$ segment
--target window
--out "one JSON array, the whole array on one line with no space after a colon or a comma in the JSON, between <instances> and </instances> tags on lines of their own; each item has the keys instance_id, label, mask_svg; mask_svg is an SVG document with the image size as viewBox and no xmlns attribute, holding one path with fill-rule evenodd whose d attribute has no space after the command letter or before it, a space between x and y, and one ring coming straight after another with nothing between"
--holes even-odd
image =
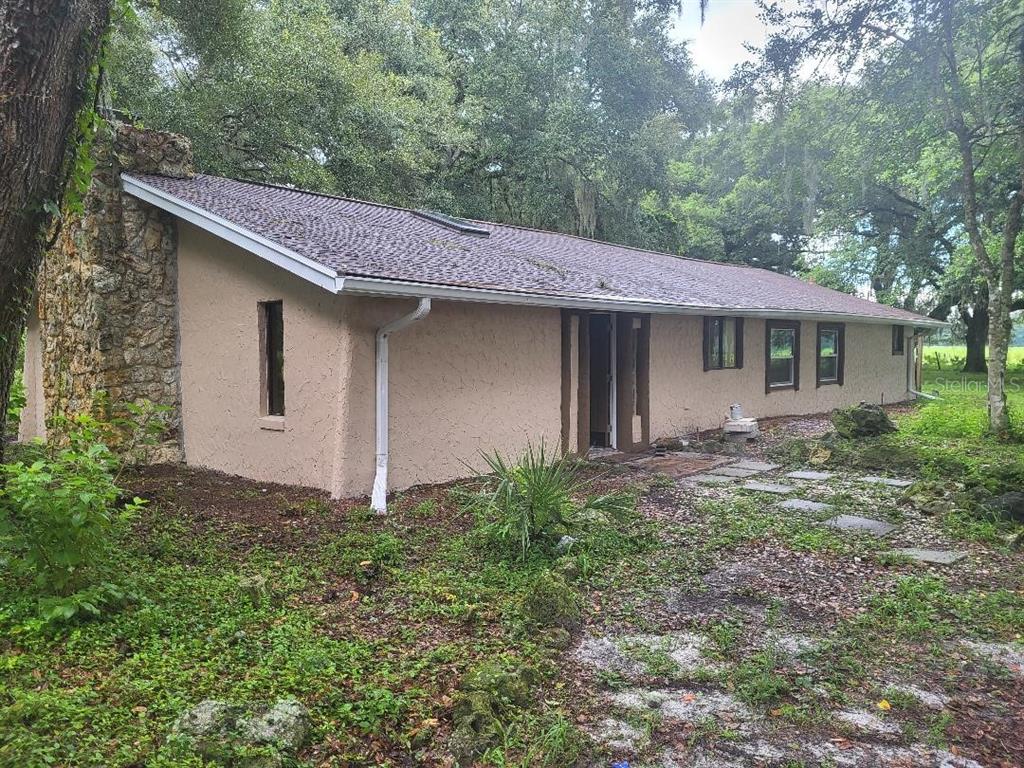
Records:
<instances>
[{"instance_id":1,"label":"window","mask_svg":"<svg viewBox=\"0 0 1024 768\"><path fill-rule=\"evenodd\" d=\"M280 300L259 303L261 345L261 359L262 409L263 415L274 416L283 416L285 411L284 394L284 379L283 306Z\"/></svg>"},{"instance_id":2,"label":"window","mask_svg":"<svg viewBox=\"0 0 1024 768\"><path fill-rule=\"evenodd\" d=\"M743 319L730 317L704 317L704 339L703 343L704 371L720 369L743 368Z\"/></svg>"},{"instance_id":3,"label":"window","mask_svg":"<svg viewBox=\"0 0 1024 768\"><path fill-rule=\"evenodd\" d=\"M818 323L817 356L817 385L837 384L841 386L843 382L844 364L845 328L844 324L830 324Z\"/></svg>"},{"instance_id":4,"label":"window","mask_svg":"<svg viewBox=\"0 0 1024 768\"><path fill-rule=\"evenodd\" d=\"M800 354L799 323L786 321L767 321L766 326L766 392L783 389L799 389L799 366Z\"/></svg>"},{"instance_id":5,"label":"window","mask_svg":"<svg viewBox=\"0 0 1024 768\"><path fill-rule=\"evenodd\" d=\"M901 325L894 325L892 328L892 355L903 355L905 352L905 327Z\"/></svg>"}]
</instances>

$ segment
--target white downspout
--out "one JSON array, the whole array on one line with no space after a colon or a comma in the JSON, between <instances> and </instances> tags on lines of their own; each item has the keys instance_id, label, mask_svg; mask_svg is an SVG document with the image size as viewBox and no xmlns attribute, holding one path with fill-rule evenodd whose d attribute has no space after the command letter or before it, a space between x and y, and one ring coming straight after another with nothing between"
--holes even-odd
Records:
<instances>
[{"instance_id":1,"label":"white downspout","mask_svg":"<svg viewBox=\"0 0 1024 768\"><path fill-rule=\"evenodd\" d=\"M375 474L371 499L371 506L374 511L381 514L386 513L386 499L388 480L389 445L388 412L389 367L388 344L389 335L420 320L431 311L431 298L420 298L419 303L415 310L380 327L376 334L376 389L375 406L376 424L375 428L376 446Z\"/></svg>"}]
</instances>

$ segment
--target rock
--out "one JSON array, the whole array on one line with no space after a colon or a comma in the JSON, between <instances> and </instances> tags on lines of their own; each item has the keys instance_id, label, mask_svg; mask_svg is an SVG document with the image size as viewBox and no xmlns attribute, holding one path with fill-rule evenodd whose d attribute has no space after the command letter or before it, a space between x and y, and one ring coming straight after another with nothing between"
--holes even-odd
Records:
<instances>
[{"instance_id":1,"label":"rock","mask_svg":"<svg viewBox=\"0 0 1024 768\"><path fill-rule=\"evenodd\" d=\"M530 688L535 681L532 670L525 667L506 669L497 664L489 663L470 671L463 679L456 694L453 709L454 730L447 746L457 766L471 765L478 756L499 741L504 730L502 720L514 710L530 705Z\"/></svg>"},{"instance_id":2,"label":"rock","mask_svg":"<svg viewBox=\"0 0 1024 768\"><path fill-rule=\"evenodd\" d=\"M552 627L541 632L539 636L540 642L547 647L559 650L563 650L569 647L572 642L572 636L567 630L561 627Z\"/></svg>"},{"instance_id":3,"label":"rock","mask_svg":"<svg viewBox=\"0 0 1024 768\"><path fill-rule=\"evenodd\" d=\"M568 535L563 535L559 540L555 546L555 552L560 555L563 554L568 553L577 542L575 537Z\"/></svg>"},{"instance_id":4,"label":"rock","mask_svg":"<svg viewBox=\"0 0 1024 768\"><path fill-rule=\"evenodd\" d=\"M183 713L172 727L171 738L197 753L207 761L232 765L241 768L276 768L284 763L283 753L293 753L302 746L308 733L309 715L304 705L293 699L280 700L271 706L252 711L246 707L208 698Z\"/></svg>"},{"instance_id":5,"label":"rock","mask_svg":"<svg viewBox=\"0 0 1024 768\"><path fill-rule=\"evenodd\" d=\"M273 745L283 750L295 750L302 746L308 732L309 722L309 712L302 703L293 699L285 699L277 702L264 713L248 718L241 723L240 733L248 743Z\"/></svg>"},{"instance_id":6,"label":"rock","mask_svg":"<svg viewBox=\"0 0 1024 768\"><path fill-rule=\"evenodd\" d=\"M253 605L258 606L269 596L269 592L266 577L258 574L251 576L240 577L238 586L240 593L248 599Z\"/></svg>"},{"instance_id":7,"label":"rock","mask_svg":"<svg viewBox=\"0 0 1024 768\"><path fill-rule=\"evenodd\" d=\"M849 439L856 438L878 436L896 431L896 426L880 406L863 402L848 408L834 410L831 416L832 423L836 431L841 437Z\"/></svg>"},{"instance_id":8,"label":"rock","mask_svg":"<svg viewBox=\"0 0 1024 768\"><path fill-rule=\"evenodd\" d=\"M230 705L224 701L208 699L200 702L195 706L180 715L172 728L172 735L184 737L195 741L200 750L207 741L217 741L226 740L235 729L236 722L243 712L242 708Z\"/></svg>"},{"instance_id":9,"label":"rock","mask_svg":"<svg viewBox=\"0 0 1024 768\"><path fill-rule=\"evenodd\" d=\"M522 599L520 605L523 616L531 623L540 627L560 627L571 633L579 629L582 624L582 611L579 597L559 572L545 571L538 576Z\"/></svg>"},{"instance_id":10,"label":"rock","mask_svg":"<svg viewBox=\"0 0 1024 768\"><path fill-rule=\"evenodd\" d=\"M983 503L984 510L1002 519L1024 524L1024 492L1012 491L990 499Z\"/></svg>"}]
</instances>

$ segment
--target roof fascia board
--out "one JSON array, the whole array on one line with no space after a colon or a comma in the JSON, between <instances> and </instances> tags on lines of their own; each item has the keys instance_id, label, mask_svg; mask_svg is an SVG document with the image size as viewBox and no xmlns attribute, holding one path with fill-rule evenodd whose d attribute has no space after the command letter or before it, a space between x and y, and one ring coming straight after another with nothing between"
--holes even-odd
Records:
<instances>
[{"instance_id":1,"label":"roof fascia board","mask_svg":"<svg viewBox=\"0 0 1024 768\"><path fill-rule=\"evenodd\" d=\"M122 174L122 187L126 193L145 201L266 260L305 280L313 283L333 293L337 292L339 284L337 272L240 226L171 195L127 174Z\"/></svg>"},{"instance_id":2,"label":"roof fascia board","mask_svg":"<svg viewBox=\"0 0 1024 768\"><path fill-rule=\"evenodd\" d=\"M727 307L712 307L611 297L569 297L496 290L351 276L338 277L338 294L404 297L425 297L447 300L583 309L595 311L633 311L670 314L695 315L719 315L761 318L798 318L812 320L826 320L876 324L926 326L932 328L946 327L946 323L925 318L903 319L878 317L866 315L803 311L799 310L743 309Z\"/></svg>"}]
</instances>

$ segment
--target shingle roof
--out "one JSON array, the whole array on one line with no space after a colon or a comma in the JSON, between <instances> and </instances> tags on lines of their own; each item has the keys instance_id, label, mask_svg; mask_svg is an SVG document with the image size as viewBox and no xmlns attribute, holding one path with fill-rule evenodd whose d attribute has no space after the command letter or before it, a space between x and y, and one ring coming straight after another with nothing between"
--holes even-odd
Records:
<instances>
[{"instance_id":1,"label":"shingle roof","mask_svg":"<svg viewBox=\"0 0 1024 768\"><path fill-rule=\"evenodd\" d=\"M862 316L905 323L936 324L933 320L763 269L680 257L566 235L495 223L479 223L491 233L488 237L461 233L428 220L410 210L274 186L203 175L182 179L150 175L134 177L164 194L257 235L334 271L339 277L359 277L503 291L563 298L624 300L723 310L786 311Z\"/></svg>"}]
</instances>

